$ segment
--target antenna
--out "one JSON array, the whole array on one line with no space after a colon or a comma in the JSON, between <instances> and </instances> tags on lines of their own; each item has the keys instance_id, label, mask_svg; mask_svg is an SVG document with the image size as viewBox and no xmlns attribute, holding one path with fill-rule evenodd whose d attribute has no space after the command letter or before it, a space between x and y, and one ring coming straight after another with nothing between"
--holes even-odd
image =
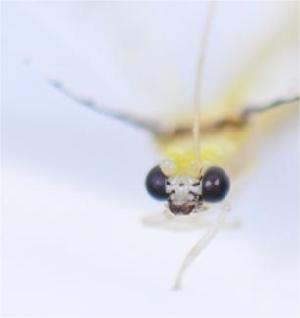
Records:
<instances>
[{"instance_id":1,"label":"antenna","mask_svg":"<svg viewBox=\"0 0 300 318\"><path fill-rule=\"evenodd\" d=\"M213 17L215 10L216 5L216 1L210 1L208 4L208 10L205 21L204 25L204 29L201 42L200 47L196 69L195 81L194 88L194 97L193 102L194 112L193 131L195 150L195 157L197 158L199 154L200 147L199 146L199 138L200 120L199 115L200 117L201 92L203 68L206 56L207 49L207 45Z\"/></svg>"}]
</instances>

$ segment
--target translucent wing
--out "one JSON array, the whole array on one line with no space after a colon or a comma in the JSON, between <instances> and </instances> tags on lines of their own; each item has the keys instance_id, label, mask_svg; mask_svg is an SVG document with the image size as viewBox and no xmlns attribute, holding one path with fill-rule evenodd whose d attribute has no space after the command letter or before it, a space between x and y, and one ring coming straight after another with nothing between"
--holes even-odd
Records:
<instances>
[{"instance_id":1,"label":"translucent wing","mask_svg":"<svg viewBox=\"0 0 300 318\"><path fill-rule=\"evenodd\" d=\"M16 3L15 8L39 21L40 26L45 30L45 39L36 39L34 43L26 42L19 44L18 49L21 55L48 75L65 81L74 91L117 109L125 109L138 114L154 118L177 111L192 111L193 88L198 49L206 11L206 3L146 2L142 3L134 2L115 3L99 2L46 2ZM295 50L284 50L284 59L266 59L269 53L277 51L278 47L288 47L295 42L296 3L273 2L263 3L228 3L219 3L212 31L207 61L204 74L203 97L204 103L214 100L223 101L225 105L239 104L238 99L242 102L278 97L289 90L296 75L295 66ZM57 47L47 47L47 37L57 38ZM267 45L264 53L257 49L264 41ZM259 70L259 81L249 82L250 78L258 77L254 70ZM276 40L273 46L269 45L274 36ZM237 93L243 90L243 99ZM260 52L256 57L254 52Z\"/></svg>"}]
</instances>

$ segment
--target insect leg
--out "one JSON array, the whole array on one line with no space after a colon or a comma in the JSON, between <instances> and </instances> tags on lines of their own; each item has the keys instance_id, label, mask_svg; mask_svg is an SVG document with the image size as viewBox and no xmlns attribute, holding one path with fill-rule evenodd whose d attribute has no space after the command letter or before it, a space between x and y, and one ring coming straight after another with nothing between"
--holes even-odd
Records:
<instances>
[{"instance_id":1,"label":"insect leg","mask_svg":"<svg viewBox=\"0 0 300 318\"><path fill-rule=\"evenodd\" d=\"M209 123L205 125L203 124L200 129L200 133L202 134L220 131L221 130L230 128L231 129L239 129L246 125L250 119L254 116L258 114L263 113L276 108L287 106L300 100L300 96L294 96L289 98L283 99L278 99L263 105L251 106L246 107L242 112L234 116L221 118L215 122ZM169 134L165 133L165 137L172 138L190 133L190 129L189 126L180 126L169 132Z\"/></svg>"},{"instance_id":2,"label":"insect leg","mask_svg":"<svg viewBox=\"0 0 300 318\"><path fill-rule=\"evenodd\" d=\"M167 210L163 212L158 214L152 214L145 216L142 220L142 224L147 227L166 230L171 231L184 232L199 231L199 229L205 229L210 228L214 225L214 221L209 219L205 219L204 216L205 215L197 214L186 216L176 215L176 216ZM241 220L226 220L222 225L223 230L231 230L238 229L241 225Z\"/></svg>"},{"instance_id":3,"label":"insect leg","mask_svg":"<svg viewBox=\"0 0 300 318\"><path fill-rule=\"evenodd\" d=\"M204 248L208 245L215 236L220 228L223 224L228 213L230 209L228 205L226 203L221 209L215 223L206 233L192 248L186 256L183 261L180 267L176 277L175 283L173 289L176 290L180 289L182 284L182 280L183 276L187 269L192 263L200 254Z\"/></svg>"},{"instance_id":4,"label":"insect leg","mask_svg":"<svg viewBox=\"0 0 300 318\"><path fill-rule=\"evenodd\" d=\"M204 132L215 131L228 128L238 129L244 126L253 116L257 114L264 113L275 108L284 107L282 106L287 106L300 100L300 96L294 96L284 99L278 99L262 105L250 106L246 107L241 113L234 117L226 117L215 122L203 128Z\"/></svg>"},{"instance_id":5,"label":"insect leg","mask_svg":"<svg viewBox=\"0 0 300 318\"><path fill-rule=\"evenodd\" d=\"M143 225L150 227L163 229L173 231L178 231L182 232L186 231L199 230L199 228L207 227L209 222L205 220L200 216L195 214L195 215L184 216L172 214L167 208L164 212L156 215L150 214L152 215L145 216L142 220Z\"/></svg>"},{"instance_id":6,"label":"insect leg","mask_svg":"<svg viewBox=\"0 0 300 318\"><path fill-rule=\"evenodd\" d=\"M251 117L256 114L263 113L270 110L274 108L282 107L293 103L299 101L300 97L298 96L294 96L289 98L283 99L278 99L268 103L264 105L256 106L250 106L244 109L242 112L240 116L241 120L246 121Z\"/></svg>"},{"instance_id":7,"label":"insect leg","mask_svg":"<svg viewBox=\"0 0 300 318\"><path fill-rule=\"evenodd\" d=\"M157 136L162 135L168 132L167 128L160 123L156 121L152 121L141 118L121 111L113 110L108 108L103 105L101 105L90 99L79 96L67 89L61 82L54 80L49 80L50 84L55 88L61 93L79 104L99 114L113 118L130 125L144 130L152 134Z\"/></svg>"},{"instance_id":8,"label":"insect leg","mask_svg":"<svg viewBox=\"0 0 300 318\"><path fill-rule=\"evenodd\" d=\"M215 131L228 128L237 129L242 127L255 115L266 112L275 108L284 107L282 106L287 106L300 100L300 96L293 96L285 99L278 99L262 105L250 106L246 107L238 116L234 117L227 117L219 120L203 128L204 132Z\"/></svg>"}]
</instances>

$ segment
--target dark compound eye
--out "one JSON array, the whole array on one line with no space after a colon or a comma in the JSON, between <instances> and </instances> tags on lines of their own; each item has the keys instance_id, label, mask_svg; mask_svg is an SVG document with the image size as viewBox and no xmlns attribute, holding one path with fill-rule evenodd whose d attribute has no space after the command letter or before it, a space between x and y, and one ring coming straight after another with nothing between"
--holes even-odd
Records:
<instances>
[{"instance_id":1,"label":"dark compound eye","mask_svg":"<svg viewBox=\"0 0 300 318\"><path fill-rule=\"evenodd\" d=\"M204 200L208 202L218 202L224 199L229 190L230 184L229 178L223 169L219 167L210 167L205 173L203 177L202 190L202 195Z\"/></svg>"},{"instance_id":2,"label":"dark compound eye","mask_svg":"<svg viewBox=\"0 0 300 318\"><path fill-rule=\"evenodd\" d=\"M166 191L166 177L159 166L156 166L150 170L146 178L146 188L150 195L157 199L161 200L165 199L169 196L168 195Z\"/></svg>"}]
</instances>

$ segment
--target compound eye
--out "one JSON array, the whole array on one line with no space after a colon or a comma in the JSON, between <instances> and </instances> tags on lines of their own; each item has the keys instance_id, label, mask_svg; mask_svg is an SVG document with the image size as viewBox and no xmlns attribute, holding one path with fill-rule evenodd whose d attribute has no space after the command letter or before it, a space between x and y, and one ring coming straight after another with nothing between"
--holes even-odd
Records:
<instances>
[{"instance_id":1,"label":"compound eye","mask_svg":"<svg viewBox=\"0 0 300 318\"><path fill-rule=\"evenodd\" d=\"M212 167L208 168L203 177L202 186L202 195L204 200L208 202L218 202L224 199L229 190L230 184L229 178L223 169L219 167L214 166Z\"/></svg>"},{"instance_id":2,"label":"compound eye","mask_svg":"<svg viewBox=\"0 0 300 318\"><path fill-rule=\"evenodd\" d=\"M146 188L150 195L157 199L162 200L167 199L168 195L166 191L166 182L167 178L163 173L160 167L156 166L150 170L146 178Z\"/></svg>"}]
</instances>

